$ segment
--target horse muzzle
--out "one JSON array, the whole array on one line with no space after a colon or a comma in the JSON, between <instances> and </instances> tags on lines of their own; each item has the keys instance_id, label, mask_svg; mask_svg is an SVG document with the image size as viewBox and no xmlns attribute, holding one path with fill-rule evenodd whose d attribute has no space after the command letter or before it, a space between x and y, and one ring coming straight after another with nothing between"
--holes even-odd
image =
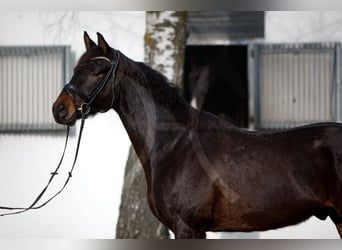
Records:
<instances>
[{"instance_id":1,"label":"horse muzzle","mask_svg":"<svg viewBox=\"0 0 342 250\"><path fill-rule=\"evenodd\" d=\"M73 102L68 95L62 92L61 94L54 103L52 109L52 111L55 121L60 124L71 126L75 124L77 117L77 112L74 106Z\"/></svg>"}]
</instances>

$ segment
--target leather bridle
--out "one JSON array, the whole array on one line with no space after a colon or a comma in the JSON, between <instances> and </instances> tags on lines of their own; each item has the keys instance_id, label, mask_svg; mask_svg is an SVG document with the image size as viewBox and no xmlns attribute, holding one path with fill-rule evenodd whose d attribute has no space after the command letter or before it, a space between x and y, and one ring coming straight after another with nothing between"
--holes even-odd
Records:
<instances>
[{"instance_id":1,"label":"leather bridle","mask_svg":"<svg viewBox=\"0 0 342 250\"><path fill-rule=\"evenodd\" d=\"M71 82L70 82L64 86L63 90L64 90L70 95L68 96L73 96L69 93L71 93L75 94L81 98L83 102L79 105L74 104L74 105L78 111L83 115L81 116L86 118L90 111L93 103L97 97L101 92L104 88L109 80L110 77L113 73L113 77L115 81L115 75L116 69L118 65L119 59L119 52L113 49L113 57L110 61L107 57L95 57L89 60L106 60L110 62L111 66L109 70L105 76L99 84L91 90L89 94L84 93L75 83ZM112 102L111 104L113 105L115 97L114 94L114 84L113 82L112 91Z\"/></svg>"}]
</instances>

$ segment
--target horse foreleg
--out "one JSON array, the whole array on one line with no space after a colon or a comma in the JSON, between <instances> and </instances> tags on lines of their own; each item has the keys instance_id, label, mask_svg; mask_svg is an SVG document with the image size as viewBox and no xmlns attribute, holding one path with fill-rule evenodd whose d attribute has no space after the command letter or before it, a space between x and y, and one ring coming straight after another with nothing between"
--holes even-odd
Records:
<instances>
[{"instance_id":1,"label":"horse foreleg","mask_svg":"<svg viewBox=\"0 0 342 250\"><path fill-rule=\"evenodd\" d=\"M178 239L204 239L206 238L206 234L205 231L196 232L194 231L183 230L175 232L175 238Z\"/></svg>"},{"instance_id":2,"label":"horse foreleg","mask_svg":"<svg viewBox=\"0 0 342 250\"><path fill-rule=\"evenodd\" d=\"M185 223L181 220L180 219L177 223L177 227L175 231L174 229L175 238L178 239L204 239L206 238L206 234L205 230L199 229L195 229L190 227Z\"/></svg>"}]
</instances>

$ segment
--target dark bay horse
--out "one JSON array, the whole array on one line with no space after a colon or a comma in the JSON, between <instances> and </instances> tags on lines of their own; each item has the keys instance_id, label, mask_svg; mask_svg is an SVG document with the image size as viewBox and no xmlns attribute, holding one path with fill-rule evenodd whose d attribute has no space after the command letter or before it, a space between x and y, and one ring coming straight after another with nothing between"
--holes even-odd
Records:
<instances>
[{"instance_id":1,"label":"dark bay horse","mask_svg":"<svg viewBox=\"0 0 342 250\"><path fill-rule=\"evenodd\" d=\"M242 231L246 232L273 229L299 223L314 215L322 220L330 216L342 238L342 125L334 123L316 124L278 132L251 132L242 130L211 114L191 108L180 95L178 90L160 74L142 63L134 62L118 51L111 48L98 32L98 45L85 33L84 37L86 50L77 63L70 83L63 90L53 105L53 114L58 123L72 125L85 113L94 114L98 112L113 109L118 113L144 169L148 188L147 193L150 207L154 215L174 232L176 238L204 238L207 231Z\"/></svg>"}]
</instances>

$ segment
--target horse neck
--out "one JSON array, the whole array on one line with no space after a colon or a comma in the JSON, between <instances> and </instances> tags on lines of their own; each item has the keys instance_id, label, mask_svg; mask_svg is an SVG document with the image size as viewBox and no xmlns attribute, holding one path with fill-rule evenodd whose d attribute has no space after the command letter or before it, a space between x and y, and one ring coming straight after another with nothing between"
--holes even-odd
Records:
<instances>
[{"instance_id":1,"label":"horse neck","mask_svg":"<svg viewBox=\"0 0 342 250\"><path fill-rule=\"evenodd\" d=\"M118 102L115 109L119 115L128 134L135 150L144 167L145 171L149 171L150 162L156 153L154 149L162 147L166 147L174 141L182 133L176 131L184 131L184 127L189 126L190 120L190 107L177 92L167 82L160 74L154 71L144 64L132 61L126 57L121 56L118 71L118 91L119 93ZM162 133L164 137L159 136L158 132L164 131L169 129L175 130L168 133Z\"/></svg>"}]
</instances>

